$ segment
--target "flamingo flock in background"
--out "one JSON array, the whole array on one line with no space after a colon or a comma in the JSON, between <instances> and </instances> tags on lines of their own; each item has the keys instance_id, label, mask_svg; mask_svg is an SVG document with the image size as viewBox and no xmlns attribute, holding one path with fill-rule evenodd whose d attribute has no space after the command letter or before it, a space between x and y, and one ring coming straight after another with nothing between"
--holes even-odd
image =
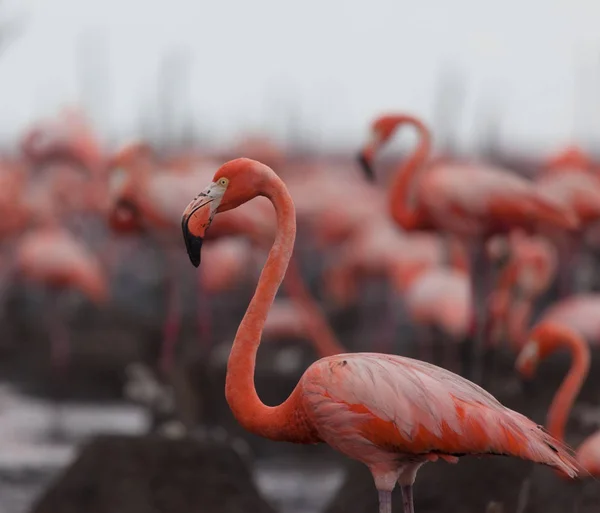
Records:
<instances>
[{"instance_id":1,"label":"flamingo flock in background","mask_svg":"<svg viewBox=\"0 0 600 513\"><path fill-rule=\"evenodd\" d=\"M505 454L549 465L568 476L598 475L598 435L583 444L573 460L564 444L564 425L581 386L588 376L589 346L600 340L600 300L590 286L575 286L574 274L594 271L585 261L593 256L600 212L600 180L594 161L574 146L540 164L538 173L531 179L492 164L435 157L430 128L416 116L405 113L378 116L370 126L371 138L360 150L359 159L318 157L294 159L269 139L249 137L226 151L193 150L164 154L141 140L107 152L82 114L69 109L56 119L37 125L22 138L20 156L0 159L0 307L4 307L7 290L23 282L51 293L46 303L51 365L62 371L69 362L69 322L57 299L74 290L99 310L111 302L121 266L159 282L166 302L154 321L162 326L159 355L152 364L155 373L168 383L193 356L209 362L219 343L229 356L225 397L241 426L266 438L308 444L323 442L369 467L380 495L380 513L391 513L391 491L400 483L406 513L412 512L412 485L420 465L438 459L454 462L463 454ZM562 346L570 350L574 364L549 414L549 434L518 413L504 407L478 385L493 389L495 371L482 356L495 360L497 351L509 352L521 374L532 376L537 364ZM305 371L290 398L278 407L267 407L259 400L253 382L256 353L262 337L275 352L281 339L310 344L319 359ZM392 169L389 186L372 172L380 152L407 125L417 130L417 147ZM160 276L141 256L141 246L156 248L162 260ZM239 327L232 321L257 279L258 285ZM197 326L193 338L183 330L190 313L187 292L195 294L192 314ZM558 280L559 300L536 316ZM180 229L184 230L188 255L198 272L186 263ZM191 195L205 183L211 184L190 203ZM415 341L418 360L409 358ZM471 358L463 358L462 347L470 349ZM375 302L378 312L364 310ZM184 347L190 337L198 343Z\"/></svg>"}]
</instances>

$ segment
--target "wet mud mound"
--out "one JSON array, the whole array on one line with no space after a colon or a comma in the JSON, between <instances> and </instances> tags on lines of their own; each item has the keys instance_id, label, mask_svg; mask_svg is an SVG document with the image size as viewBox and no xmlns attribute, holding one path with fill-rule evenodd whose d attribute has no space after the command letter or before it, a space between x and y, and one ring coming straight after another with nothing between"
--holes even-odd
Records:
<instances>
[{"instance_id":1,"label":"wet mud mound","mask_svg":"<svg viewBox=\"0 0 600 513\"><path fill-rule=\"evenodd\" d=\"M600 509L600 482L589 479L577 482L560 478L550 469L527 462L501 457L464 458L456 465L439 462L426 464L419 471L414 491L415 509L418 513L485 513L493 502L505 513L519 511L523 513L597 513ZM325 513L371 513L378 510L377 494L371 474L364 465L352 462L348 467L348 475L342 487L326 509ZM401 493L398 488L394 493L393 504L393 513L403 513Z\"/></svg>"},{"instance_id":2,"label":"wet mud mound","mask_svg":"<svg viewBox=\"0 0 600 513\"><path fill-rule=\"evenodd\" d=\"M186 513L274 513L273 509L260 496L254 484L249 470L238 454L226 444L204 443L189 439L171 440L157 436L137 437L112 436L97 438L85 446L76 460L36 502L31 513Z\"/></svg>"}]
</instances>

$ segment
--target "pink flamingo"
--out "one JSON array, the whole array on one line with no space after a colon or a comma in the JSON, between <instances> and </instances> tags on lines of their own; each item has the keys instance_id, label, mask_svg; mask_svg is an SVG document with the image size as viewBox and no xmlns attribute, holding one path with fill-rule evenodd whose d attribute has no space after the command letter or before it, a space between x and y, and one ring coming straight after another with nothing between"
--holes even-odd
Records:
<instances>
[{"instance_id":1,"label":"pink flamingo","mask_svg":"<svg viewBox=\"0 0 600 513\"><path fill-rule=\"evenodd\" d=\"M590 360L590 349L582 337L579 324L570 322L564 318L549 316L535 326L528 337L528 342L523 347L516 363L517 370L527 378L532 378L539 363L556 351L563 348L569 349L572 359L571 367L561 386L557 391L548 412L547 421L548 431L558 440L564 440L565 427L571 410L577 396L589 372ZM576 459L580 466L591 476L600 477L600 431L585 439L576 452Z\"/></svg>"},{"instance_id":2,"label":"pink flamingo","mask_svg":"<svg viewBox=\"0 0 600 513\"><path fill-rule=\"evenodd\" d=\"M237 159L224 164L216 173L210 185L195 197L182 214L182 228L188 255L193 266L200 266L203 239L216 213L233 209L259 195L265 196L273 203L277 216L277 234L262 272L254 295L237 331L228 363L225 392L227 401L238 422L248 431L272 440L309 444L324 442L346 455L367 465L371 471L379 493L380 513L391 513L391 496L397 481L401 485L406 513L413 513L412 488L418 469L425 463L439 458L455 463L461 454L500 454L514 456L555 467L574 477L579 473L576 463L561 444L527 418L504 407L489 394L469 381L444 369L408 358L374 353L342 354L321 359L309 367L290 396L283 404L273 407L264 405L256 393L254 378L256 355L267 316L292 255L296 229L294 203L283 182L271 169L259 162L246 159Z\"/></svg>"},{"instance_id":3,"label":"pink flamingo","mask_svg":"<svg viewBox=\"0 0 600 513\"><path fill-rule=\"evenodd\" d=\"M421 340L422 347L426 346L430 352L433 341L433 334L440 330L444 337L444 346L446 367L452 370L458 369L459 363L458 351L460 343L464 341L470 333L472 325L473 308L468 276L466 272L450 268L440 267L426 270L416 277L405 291L404 298L409 314L418 326L424 327L430 340Z\"/></svg>"},{"instance_id":4,"label":"pink flamingo","mask_svg":"<svg viewBox=\"0 0 600 513\"><path fill-rule=\"evenodd\" d=\"M566 234L559 231L554 236L560 250L561 263L559 276L561 292L565 295L572 291L573 278L578 276L577 269L586 270L592 265L580 258L585 249L585 236L597 223L600 219L600 177L593 171L590 159L577 148L569 148L568 150L550 160L544 167L536 179L536 183L539 191L550 198L575 212L579 220L580 230L574 233Z\"/></svg>"},{"instance_id":5,"label":"pink flamingo","mask_svg":"<svg viewBox=\"0 0 600 513\"><path fill-rule=\"evenodd\" d=\"M560 229L573 229L577 227L577 219L573 212L538 192L532 183L500 168L455 164L428 165L431 145L431 135L424 123L414 116L401 114L378 117L372 124L372 139L360 153L360 161L367 176L373 178L372 161L377 151L389 141L398 127L404 125L413 126L419 133L419 144L406 162L398 169L391 186L390 207L392 218L405 230L436 230L463 239L473 251L473 264L471 270L471 284L476 312L476 335L473 348L475 380L480 383L483 370L483 331L485 324L485 302L487 283L477 274L478 260L484 260L484 277L489 271L485 258L484 242L493 235L507 233L516 228L536 231L540 225ZM483 282L481 294L478 290L477 282Z\"/></svg>"},{"instance_id":6,"label":"pink flamingo","mask_svg":"<svg viewBox=\"0 0 600 513\"><path fill-rule=\"evenodd\" d=\"M513 350L519 350L518 341L522 335L520 331L522 326L526 326L531 314L531 310L538 297L548 290L556 273L557 267L556 249L545 239L537 236L529 237L521 232L516 231L510 234L508 247L501 241L497 239L489 242L502 242L503 250L487 245L493 261L508 259L504 264L490 299L490 321L489 325L490 341L491 347L497 347L504 338L510 341Z\"/></svg>"}]
</instances>

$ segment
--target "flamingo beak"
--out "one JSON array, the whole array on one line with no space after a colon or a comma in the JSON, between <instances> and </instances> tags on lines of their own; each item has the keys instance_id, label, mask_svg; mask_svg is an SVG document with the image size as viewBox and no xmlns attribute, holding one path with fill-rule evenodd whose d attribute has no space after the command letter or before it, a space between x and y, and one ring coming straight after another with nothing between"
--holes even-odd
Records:
<instances>
[{"instance_id":1,"label":"flamingo beak","mask_svg":"<svg viewBox=\"0 0 600 513\"><path fill-rule=\"evenodd\" d=\"M378 149L381 139L378 133L374 133L371 138L358 155L357 158L359 164L366 178L370 182L375 182L375 176L372 164L376 150Z\"/></svg>"},{"instance_id":2,"label":"flamingo beak","mask_svg":"<svg viewBox=\"0 0 600 513\"><path fill-rule=\"evenodd\" d=\"M192 264L197 267L201 264L201 250L204 237L216 213L225 191L226 186L221 185L214 182L191 201L184 211L182 218L182 228L184 240L189 258Z\"/></svg>"},{"instance_id":3,"label":"flamingo beak","mask_svg":"<svg viewBox=\"0 0 600 513\"><path fill-rule=\"evenodd\" d=\"M357 159L360 166L364 174L366 179L370 182L374 182L375 178L373 170L365 151L361 151L358 155Z\"/></svg>"}]
</instances>

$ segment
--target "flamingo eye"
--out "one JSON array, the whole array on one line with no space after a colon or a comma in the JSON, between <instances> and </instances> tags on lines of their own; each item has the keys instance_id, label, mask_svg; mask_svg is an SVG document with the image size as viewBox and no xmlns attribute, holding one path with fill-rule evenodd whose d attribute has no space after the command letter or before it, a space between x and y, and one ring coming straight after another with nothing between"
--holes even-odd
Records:
<instances>
[{"instance_id":1,"label":"flamingo eye","mask_svg":"<svg viewBox=\"0 0 600 513\"><path fill-rule=\"evenodd\" d=\"M222 178L217 182L222 186L227 186L229 182L230 181L226 178Z\"/></svg>"}]
</instances>

